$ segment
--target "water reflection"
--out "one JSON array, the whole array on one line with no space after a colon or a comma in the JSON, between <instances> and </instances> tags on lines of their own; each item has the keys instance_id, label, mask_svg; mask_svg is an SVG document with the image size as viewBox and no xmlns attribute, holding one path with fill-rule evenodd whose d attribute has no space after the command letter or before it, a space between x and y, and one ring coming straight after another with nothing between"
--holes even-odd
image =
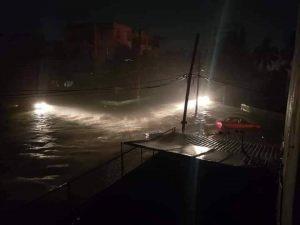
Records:
<instances>
[{"instance_id":1,"label":"water reflection","mask_svg":"<svg viewBox=\"0 0 300 225\"><path fill-rule=\"evenodd\" d=\"M59 158L62 156L54 155L49 155L41 153L20 153L21 156L27 156L32 158L43 159L48 159Z\"/></svg>"},{"instance_id":2,"label":"water reflection","mask_svg":"<svg viewBox=\"0 0 300 225\"><path fill-rule=\"evenodd\" d=\"M33 137L30 141L31 146L29 147L32 149L39 150L37 149L51 148L55 146L54 140L55 141L56 139L51 134L53 131L52 123L53 117L54 116L48 113L38 111L37 113L36 109L33 113L32 128L31 132L33 133Z\"/></svg>"},{"instance_id":3,"label":"water reflection","mask_svg":"<svg viewBox=\"0 0 300 225\"><path fill-rule=\"evenodd\" d=\"M181 110L176 108L176 104L167 104L156 107L149 107L137 112L131 108L124 111L123 106L115 106L111 111L109 107L104 110L93 111L85 110L80 108L52 105L43 108L43 104L30 112L20 114L10 121L11 130L7 134L8 138L5 140L11 140L10 146L15 145L15 152L7 150L7 154L14 154L16 164L12 162L9 166L14 173L9 174L9 179L20 183L21 188L17 188L19 192L23 192L23 184L37 181L48 187L58 185L71 177L76 175L98 164L108 160L119 153L119 145L120 141L132 139L144 138L144 132L154 132L164 131L172 127L180 124L181 116ZM27 196L27 193L22 193L22 196ZM8 158L6 165L10 163Z\"/></svg>"}]
</instances>

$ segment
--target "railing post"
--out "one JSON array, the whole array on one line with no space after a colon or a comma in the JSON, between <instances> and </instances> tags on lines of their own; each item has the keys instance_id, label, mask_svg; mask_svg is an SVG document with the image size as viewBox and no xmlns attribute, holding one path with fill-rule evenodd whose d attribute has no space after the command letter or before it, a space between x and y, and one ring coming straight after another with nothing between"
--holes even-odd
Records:
<instances>
[{"instance_id":1,"label":"railing post","mask_svg":"<svg viewBox=\"0 0 300 225\"><path fill-rule=\"evenodd\" d=\"M123 151L123 142L121 142L121 177L125 176L124 175L124 166Z\"/></svg>"}]
</instances>

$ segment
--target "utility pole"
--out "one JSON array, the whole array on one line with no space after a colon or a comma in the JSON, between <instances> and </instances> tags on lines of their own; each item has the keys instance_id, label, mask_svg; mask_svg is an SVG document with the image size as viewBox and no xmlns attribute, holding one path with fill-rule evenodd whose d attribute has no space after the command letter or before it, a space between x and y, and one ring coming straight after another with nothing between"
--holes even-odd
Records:
<instances>
[{"instance_id":1,"label":"utility pole","mask_svg":"<svg viewBox=\"0 0 300 225\"><path fill-rule=\"evenodd\" d=\"M299 185L300 171L299 163L300 153L300 83L300 9L298 4L298 23L297 25L296 40L292 68L291 80L290 81L288 101L286 113L285 129L284 140L284 150L282 178L282 195L279 203L280 207L280 212L278 220L281 225L293 225L297 224L297 220L299 223L299 212L296 211L296 207L300 207L299 190L297 190L297 185Z\"/></svg>"},{"instance_id":2,"label":"utility pole","mask_svg":"<svg viewBox=\"0 0 300 225\"><path fill-rule=\"evenodd\" d=\"M201 53L199 54L199 58L198 73L197 79L196 94L196 103L195 110L195 114L194 116L196 117L198 113L198 105L199 89L200 82L201 68Z\"/></svg>"},{"instance_id":3,"label":"utility pole","mask_svg":"<svg viewBox=\"0 0 300 225\"><path fill-rule=\"evenodd\" d=\"M190 69L188 76L187 82L187 86L185 100L184 110L182 124L182 133L185 133L185 129L187 121L186 120L187 116L187 112L189 97L191 82L192 78L192 74L195 60L198 46L199 38L199 32L196 36L194 48L193 53Z\"/></svg>"}]
</instances>

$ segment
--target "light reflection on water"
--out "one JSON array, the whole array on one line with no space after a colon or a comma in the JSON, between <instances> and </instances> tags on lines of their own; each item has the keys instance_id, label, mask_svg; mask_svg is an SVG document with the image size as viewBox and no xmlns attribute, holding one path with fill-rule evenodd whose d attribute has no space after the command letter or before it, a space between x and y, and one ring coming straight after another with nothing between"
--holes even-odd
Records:
<instances>
[{"instance_id":1,"label":"light reflection on water","mask_svg":"<svg viewBox=\"0 0 300 225\"><path fill-rule=\"evenodd\" d=\"M27 113L18 115L14 120L10 121L10 126L19 128L11 131L11 146L16 146L16 155L14 155L14 161L7 167L10 167L8 180L20 183L37 182L44 185L48 188L61 184L63 181L113 157L114 155L119 154L119 145L120 141L129 139L144 138L144 133L164 131L175 126L180 126L181 116L181 109L178 108L178 104L166 104L159 107L147 109L139 113L133 114L129 110L122 113L111 113L108 111L98 111L94 112L77 108L61 106L51 106L51 110L46 112L34 111Z\"/></svg>"},{"instance_id":2,"label":"light reflection on water","mask_svg":"<svg viewBox=\"0 0 300 225\"><path fill-rule=\"evenodd\" d=\"M118 113L100 110L96 111L91 111L73 107L57 106L52 106L51 111L41 113L34 111L27 113L21 113L13 119L9 121L9 128L5 139L10 141L7 148L2 148L3 155L8 157L2 159L8 169L7 176L4 178L9 182L19 183L19 187L18 191L22 192L24 183L32 182L33 183L38 182L38 185L43 185L43 191L61 183L67 179L109 159L119 153L119 145L120 141L140 138L144 138L144 133L158 132L167 130L175 126L180 128L180 122L182 118L182 108L179 107L180 104L163 104L158 107L150 107L134 114L129 110L117 109ZM194 123L189 121L189 126L194 126L197 131L201 134L205 132L208 124L215 124L215 118L221 118L231 114L230 109L216 111L209 108L200 108L198 117L196 117ZM197 153L201 153L207 149L196 148L198 149L190 149ZM190 115L192 115L194 108L190 106ZM37 196L42 193L36 191Z\"/></svg>"},{"instance_id":3,"label":"light reflection on water","mask_svg":"<svg viewBox=\"0 0 300 225\"><path fill-rule=\"evenodd\" d=\"M21 156L25 156L33 158L41 159L45 159L58 158L62 156L54 155L49 155L41 153L22 153L18 154Z\"/></svg>"},{"instance_id":4,"label":"light reflection on water","mask_svg":"<svg viewBox=\"0 0 300 225\"><path fill-rule=\"evenodd\" d=\"M108 113L100 112L91 112L80 109L73 108L61 106L51 106L51 111L42 114L34 112L34 115L36 123L34 129L36 131L42 133L40 138L44 138L46 142L48 138L51 139L48 134L49 132L49 127L52 129L51 125L49 126L49 120L53 119L53 117L59 118L66 122L70 122L75 123L79 125L90 127L93 129L100 129L105 135L97 137L102 140L107 140L112 137L110 134L117 135L128 132L133 132L142 130L146 127L150 127L152 123L157 124L161 124L161 119L178 115L182 111L178 108L178 104L169 104L162 107L149 110L143 114L135 115L131 115L130 113L126 113L121 116Z\"/></svg>"}]
</instances>

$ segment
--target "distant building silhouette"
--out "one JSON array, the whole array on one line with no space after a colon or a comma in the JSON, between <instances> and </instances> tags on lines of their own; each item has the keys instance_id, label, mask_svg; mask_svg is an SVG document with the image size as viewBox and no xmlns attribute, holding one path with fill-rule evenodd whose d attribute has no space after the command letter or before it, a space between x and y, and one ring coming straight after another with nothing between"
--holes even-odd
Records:
<instances>
[{"instance_id":1,"label":"distant building silhouette","mask_svg":"<svg viewBox=\"0 0 300 225\"><path fill-rule=\"evenodd\" d=\"M135 57L139 55L143 55L146 51L159 47L159 39L152 37L144 31L135 32L129 25L113 22L111 23L76 23L68 25L66 31L65 40L67 55L71 57L86 57L91 59L100 63L113 60L121 60Z\"/></svg>"}]
</instances>

